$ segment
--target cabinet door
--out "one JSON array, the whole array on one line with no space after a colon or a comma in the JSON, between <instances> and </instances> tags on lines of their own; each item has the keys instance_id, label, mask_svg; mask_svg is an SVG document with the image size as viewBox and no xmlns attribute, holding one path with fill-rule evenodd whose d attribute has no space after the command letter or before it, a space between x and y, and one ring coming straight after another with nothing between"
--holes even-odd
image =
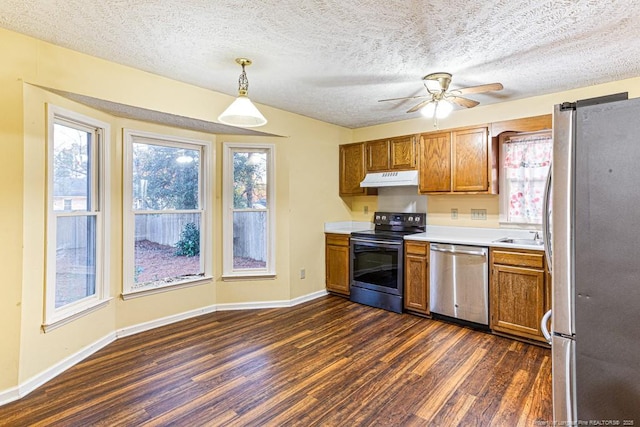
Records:
<instances>
[{"instance_id":1,"label":"cabinet door","mask_svg":"<svg viewBox=\"0 0 640 427\"><path fill-rule=\"evenodd\" d=\"M451 133L440 133L438 134L424 134L420 136L420 152L419 157L420 167L419 190L421 193L444 192L451 192Z\"/></svg>"},{"instance_id":2,"label":"cabinet door","mask_svg":"<svg viewBox=\"0 0 640 427\"><path fill-rule=\"evenodd\" d=\"M366 170L369 172L389 171L389 161L390 157L389 148L389 140L380 140L378 141L370 141L365 143L366 149Z\"/></svg>"},{"instance_id":3,"label":"cabinet door","mask_svg":"<svg viewBox=\"0 0 640 427\"><path fill-rule=\"evenodd\" d=\"M452 132L452 150L453 160L452 164L453 172L453 192L480 192L489 190L488 169L488 136L487 127L471 129Z\"/></svg>"},{"instance_id":4,"label":"cabinet door","mask_svg":"<svg viewBox=\"0 0 640 427\"><path fill-rule=\"evenodd\" d=\"M364 143L358 143L354 144L340 145L339 183L339 192L340 196L362 195L366 193L364 188L360 187L360 183L364 178L365 174L364 165L365 158Z\"/></svg>"},{"instance_id":5,"label":"cabinet door","mask_svg":"<svg viewBox=\"0 0 640 427\"><path fill-rule=\"evenodd\" d=\"M349 280L349 240L348 236L331 235L327 235L325 248L326 268L326 287L328 291L346 295L350 295Z\"/></svg>"},{"instance_id":6,"label":"cabinet door","mask_svg":"<svg viewBox=\"0 0 640 427\"><path fill-rule=\"evenodd\" d=\"M429 252L428 244L424 243L420 243L406 242L405 267L405 278L404 301L405 309L422 314L429 314L429 272L428 268Z\"/></svg>"},{"instance_id":7,"label":"cabinet door","mask_svg":"<svg viewBox=\"0 0 640 427\"><path fill-rule=\"evenodd\" d=\"M540 329L540 322L544 314L545 304L545 271L511 266L495 265L492 268L491 287L491 319L490 326L493 330L535 340L545 341Z\"/></svg>"},{"instance_id":8,"label":"cabinet door","mask_svg":"<svg viewBox=\"0 0 640 427\"><path fill-rule=\"evenodd\" d=\"M408 170L415 169L416 165L415 140L415 136L405 136L403 137L394 138L389 141L390 147L390 169L395 170Z\"/></svg>"}]
</instances>

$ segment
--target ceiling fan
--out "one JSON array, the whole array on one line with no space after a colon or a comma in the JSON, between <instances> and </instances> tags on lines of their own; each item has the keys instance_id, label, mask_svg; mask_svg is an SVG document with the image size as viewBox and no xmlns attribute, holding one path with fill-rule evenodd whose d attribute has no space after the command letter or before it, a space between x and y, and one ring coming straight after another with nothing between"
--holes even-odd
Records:
<instances>
[{"instance_id":1,"label":"ceiling fan","mask_svg":"<svg viewBox=\"0 0 640 427\"><path fill-rule=\"evenodd\" d=\"M453 109L453 104L466 108L471 108L477 106L480 102L460 96L467 94L475 94L502 90L504 86L500 83L493 83L449 90L452 77L451 73L441 72L427 74L422 80L428 94L423 95L379 100L378 102L395 101L411 99L428 98L420 102L408 110L407 113L412 113L420 110L422 114L427 117L440 118L446 117Z\"/></svg>"}]
</instances>

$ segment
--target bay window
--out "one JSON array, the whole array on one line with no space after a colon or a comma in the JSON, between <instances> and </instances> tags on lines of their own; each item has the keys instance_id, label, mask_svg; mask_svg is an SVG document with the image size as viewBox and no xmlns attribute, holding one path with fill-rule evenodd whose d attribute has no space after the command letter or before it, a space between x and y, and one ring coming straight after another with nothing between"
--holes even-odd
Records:
<instances>
[{"instance_id":1,"label":"bay window","mask_svg":"<svg viewBox=\"0 0 640 427\"><path fill-rule=\"evenodd\" d=\"M275 222L274 159L275 146L268 144L232 144L228 143L224 145L223 176L223 240L223 275L227 277L260 276L266 277L275 275L274 227Z\"/></svg>"},{"instance_id":2,"label":"bay window","mask_svg":"<svg viewBox=\"0 0 640 427\"><path fill-rule=\"evenodd\" d=\"M199 283L206 277L210 277L210 252L207 234L210 229L208 210L207 191L208 161L207 142L127 130L125 134L125 173L123 199L124 237L123 296L149 294L168 288L188 286Z\"/></svg>"},{"instance_id":3,"label":"bay window","mask_svg":"<svg viewBox=\"0 0 640 427\"><path fill-rule=\"evenodd\" d=\"M109 137L109 125L89 117L48 104L47 193L47 255L44 330L48 330L106 303L109 292L107 275L108 269L108 252L104 249L108 226L105 222L108 211L108 179L106 172L109 168L107 144Z\"/></svg>"}]
</instances>

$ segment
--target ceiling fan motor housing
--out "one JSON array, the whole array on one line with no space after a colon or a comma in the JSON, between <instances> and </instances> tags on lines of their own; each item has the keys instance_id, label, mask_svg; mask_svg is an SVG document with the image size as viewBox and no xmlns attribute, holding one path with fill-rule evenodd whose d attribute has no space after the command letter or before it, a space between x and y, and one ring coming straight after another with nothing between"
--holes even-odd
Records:
<instances>
[{"instance_id":1,"label":"ceiling fan motor housing","mask_svg":"<svg viewBox=\"0 0 640 427\"><path fill-rule=\"evenodd\" d=\"M438 82L441 88L442 93L443 92L447 91L449 86L451 82L452 76L450 73L442 72L438 72L436 73L432 73L425 76L422 80L433 80Z\"/></svg>"}]
</instances>

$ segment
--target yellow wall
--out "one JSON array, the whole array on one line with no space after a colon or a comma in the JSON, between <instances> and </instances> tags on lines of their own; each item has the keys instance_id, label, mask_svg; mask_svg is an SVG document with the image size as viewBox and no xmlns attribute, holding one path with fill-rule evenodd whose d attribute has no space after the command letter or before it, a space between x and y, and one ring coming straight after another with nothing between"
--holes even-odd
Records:
<instances>
[{"instance_id":1,"label":"yellow wall","mask_svg":"<svg viewBox=\"0 0 640 427\"><path fill-rule=\"evenodd\" d=\"M286 138L212 135L114 117L81 105L34 86L39 85L150 109L212 121L234 98L102 60L0 29L0 43L3 59L0 69L0 163L1 182L0 215L2 219L0 255L3 278L3 296L0 300L0 319L3 325L0 340L0 394L27 382L74 354L121 329L220 304L248 302L288 301L324 289L324 264L323 227L325 221L350 219L350 211L337 194L338 145L352 141L351 130L265 106L258 106L270 122L260 129ZM210 236L214 242L212 257L214 279L208 284L123 301L120 297L122 270L122 128L127 128L210 141L213 165L211 193L213 204L213 225ZM110 281L111 300L107 306L49 332L42 332L44 294L46 202L46 124L45 105L49 102L111 124L110 156L111 206L109 248L111 258ZM250 142L273 143L276 147L276 279L225 281L220 280L222 252L221 197L222 146L223 142ZM306 269L306 279L300 279L298 271Z\"/></svg>"},{"instance_id":2,"label":"yellow wall","mask_svg":"<svg viewBox=\"0 0 640 427\"><path fill-rule=\"evenodd\" d=\"M22 181L24 152L22 142L23 125L22 96L22 84L17 78L12 68L4 64L21 64L21 66L32 66L34 61L34 48L24 45L22 50L12 48L19 36L8 32L0 37L0 51L2 55L0 66L0 239L0 255L2 275L0 282L2 293L0 300L0 370L0 390L15 386L18 380L19 348L21 325L22 257L23 223L22 216L23 206Z\"/></svg>"},{"instance_id":3,"label":"yellow wall","mask_svg":"<svg viewBox=\"0 0 640 427\"><path fill-rule=\"evenodd\" d=\"M458 127L469 126L538 115L551 114L554 105L563 102L607 95L620 92L628 92L631 99L640 96L640 77L605 84L496 104L475 107L471 109L454 111L448 118L438 121L439 129L449 129ZM457 195L440 195L436 196L427 196L427 224L432 225L464 226L471 227L499 227L498 208L498 196L483 195L479 196ZM354 130L354 142L434 131L433 121L419 118ZM470 209L487 209L487 220L471 220ZM451 208L458 208L458 220L451 219ZM361 215L361 209L352 211L354 215Z\"/></svg>"}]
</instances>

